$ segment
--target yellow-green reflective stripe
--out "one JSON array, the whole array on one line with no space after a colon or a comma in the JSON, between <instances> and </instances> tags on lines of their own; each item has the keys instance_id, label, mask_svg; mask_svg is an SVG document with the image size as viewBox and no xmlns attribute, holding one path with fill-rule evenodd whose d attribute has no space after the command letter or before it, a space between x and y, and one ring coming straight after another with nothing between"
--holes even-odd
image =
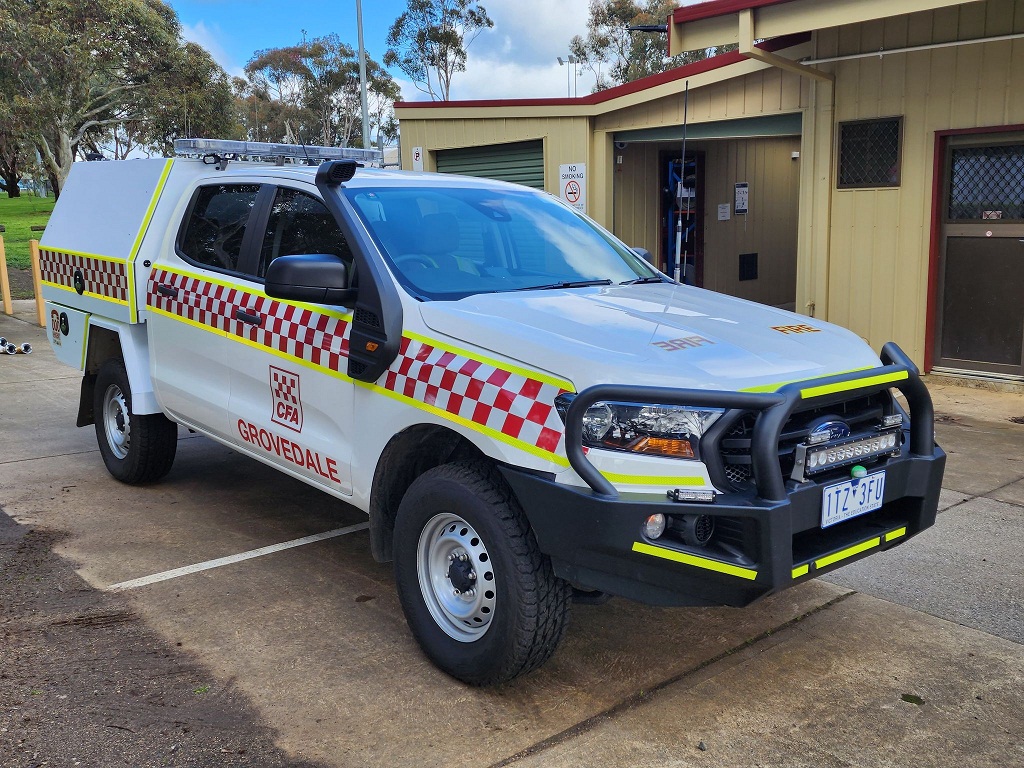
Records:
<instances>
[{"instance_id":1,"label":"yellow-green reflective stripe","mask_svg":"<svg viewBox=\"0 0 1024 768\"><path fill-rule=\"evenodd\" d=\"M160 176L157 183L149 205L146 211L130 253L129 260L133 260L137 253L155 210L158 201L160 197L174 161L172 159L168 159Z\"/></svg>"},{"instance_id":2,"label":"yellow-green reflective stripe","mask_svg":"<svg viewBox=\"0 0 1024 768\"><path fill-rule=\"evenodd\" d=\"M780 382L741 389L739 391L747 393L773 393L787 385L820 378L824 376L814 376L801 379ZM827 374L825 376L835 376L848 374L870 369L870 365L853 369Z\"/></svg>"},{"instance_id":3,"label":"yellow-green reflective stripe","mask_svg":"<svg viewBox=\"0 0 1024 768\"><path fill-rule=\"evenodd\" d=\"M757 571L728 564L672 550L654 546L641 542L634 542L632 547L633 551L666 559L688 565L731 575L750 580L754 580L757 575Z\"/></svg>"},{"instance_id":4,"label":"yellow-green reflective stripe","mask_svg":"<svg viewBox=\"0 0 1024 768\"><path fill-rule=\"evenodd\" d=\"M792 578L795 579L805 575L809 572L809 565L805 564L792 569Z\"/></svg>"},{"instance_id":5,"label":"yellow-green reflective stripe","mask_svg":"<svg viewBox=\"0 0 1024 768\"><path fill-rule=\"evenodd\" d=\"M881 544L881 537L876 537L845 549L838 552L816 560L815 563L815 568L820 569L878 546Z\"/></svg>"},{"instance_id":6,"label":"yellow-green reflective stripe","mask_svg":"<svg viewBox=\"0 0 1024 768\"><path fill-rule=\"evenodd\" d=\"M127 267L129 305L131 322L137 322L138 316L137 302L135 300L135 286L134 261L140 248L144 236L147 231L173 164L173 159L168 159L159 178L152 197L132 247L129 257Z\"/></svg>"},{"instance_id":7,"label":"yellow-green reflective stripe","mask_svg":"<svg viewBox=\"0 0 1024 768\"><path fill-rule=\"evenodd\" d=\"M129 306L127 301L87 291L83 291L80 295L74 288L44 280L40 280L41 284L44 286L57 289L102 301L114 303L125 306Z\"/></svg>"},{"instance_id":8,"label":"yellow-green reflective stripe","mask_svg":"<svg viewBox=\"0 0 1024 768\"><path fill-rule=\"evenodd\" d=\"M117 257L106 256L87 252L73 250L65 248L52 247L48 246L40 246L40 250L50 251L49 252L65 254L100 260L118 264L127 264L126 259Z\"/></svg>"},{"instance_id":9,"label":"yellow-green reflective stripe","mask_svg":"<svg viewBox=\"0 0 1024 768\"><path fill-rule=\"evenodd\" d=\"M885 541L888 542L906 535L907 531L906 526L898 529L891 531L885 534Z\"/></svg>"},{"instance_id":10,"label":"yellow-green reflective stripe","mask_svg":"<svg viewBox=\"0 0 1024 768\"><path fill-rule=\"evenodd\" d=\"M499 360L482 355L476 352L471 352L414 332L406 331L403 335L412 340L417 341L435 348L472 359L482 363L558 387L569 392L575 392L572 382L534 370L516 365L510 362Z\"/></svg>"},{"instance_id":11,"label":"yellow-green reflective stripe","mask_svg":"<svg viewBox=\"0 0 1024 768\"><path fill-rule=\"evenodd\" d=\"M86 359L88 347L88 340L91 314L85 314L82 344L82 350L80 370L84 372L86 364Z\"/></svg>"},{"instance_id":12,"label":"yellow-green reflective stripe","mask_svg":"<svg viewBox=\"0 0 1024 768\"><path fill-rule=\"evenodd\" d=\"M679 486L705 486L706 482L703 477L655 476L621 474L601 472L603 476L611 482L625 484Z\"/></svg>"},{"instance_id":13,"label":"yellow-green reflective stripe","mask_svg":"<svg viewBox=\"0 0 1024 768\"><path fill-rule=\"evenodd\" d=\"M907 379L909 375L905 370L898 372L831 384L808 388L801 391L801 398L808 399L825 395L873 386Z\"/></svg>"}]
</instances>

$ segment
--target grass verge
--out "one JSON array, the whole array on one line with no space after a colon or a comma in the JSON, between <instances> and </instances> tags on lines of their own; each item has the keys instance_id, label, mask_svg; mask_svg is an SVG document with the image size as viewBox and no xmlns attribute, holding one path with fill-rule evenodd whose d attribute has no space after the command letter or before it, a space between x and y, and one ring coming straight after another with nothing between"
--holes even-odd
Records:
<instances>
[{"instance_id":1,"label":"grass verge","mask_svg":"<svg viewBox=\"0 0 1024 768\"><path fill-rule=\"evenodd\" d=\"M9 198L5 195L0 195L0 225L6 226L6 232L0 234L4 239L8 269L26 269L30 266L29 243L30 239L40 239L43 233L30 231L31 226L46 225L54 206L54 198L42 198L24 195L17 198Z\"/></svg>"}]
</instances>

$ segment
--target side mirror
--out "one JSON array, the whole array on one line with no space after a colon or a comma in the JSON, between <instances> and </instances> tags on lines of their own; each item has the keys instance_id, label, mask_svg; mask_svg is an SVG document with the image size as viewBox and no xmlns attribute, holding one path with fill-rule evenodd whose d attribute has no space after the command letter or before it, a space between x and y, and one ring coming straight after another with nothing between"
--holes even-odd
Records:
<instances>
[{"instance_id":1,"label":"side mirror","mask_svg":"<svg viewBox=\"0 0 1024 768\"><path fill-rule=\"evenodd\" d=\"M349 268L339 256L325 254L285 255L274 259L268 267L265 282L265 290L268 296L281 299L331 305L349 305L355 302L357 290L349 285Z\"/></svg>"}]
</instances>

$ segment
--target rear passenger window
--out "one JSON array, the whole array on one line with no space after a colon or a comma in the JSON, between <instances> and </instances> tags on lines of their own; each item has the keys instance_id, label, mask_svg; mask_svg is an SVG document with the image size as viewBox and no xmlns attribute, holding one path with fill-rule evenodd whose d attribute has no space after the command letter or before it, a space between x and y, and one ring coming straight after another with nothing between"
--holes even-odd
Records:
<instances>
[{"instance_id":1,"label":"rear passenger window","mask_svg":"<svg viewBox=\"0 0 1024 768\"><path fill-rule=\"evenodd\" d=\"M347 241L330 213L321 201L310 195L293 189L279 188L275 196L262 246L257 276L263 278L271 261L279 256L303 254L331 254L341 258L350 266L352 257Z\"/></svg>"},{"instance_id":2,"label":"rear passenger window","mask_svg":"<svg viewBox=\"0 0 1024 768\"><path fill-rule=\"evenodd\" d=\"M180 251L189 260L215 269L237 271L243 236L260 188L259 184L223 184L204 187L199 190L186 227L179 242Z\"/></svg>"}]
</instances>

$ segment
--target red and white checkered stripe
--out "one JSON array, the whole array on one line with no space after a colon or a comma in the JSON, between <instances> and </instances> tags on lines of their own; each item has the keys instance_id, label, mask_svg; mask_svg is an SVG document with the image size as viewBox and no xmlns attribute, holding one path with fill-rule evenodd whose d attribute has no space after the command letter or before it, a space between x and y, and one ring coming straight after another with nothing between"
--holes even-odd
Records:
<instances>
[{"instance_id":1,"label":"red and white checkered stripe","mask_svg":"<svg viewBox=\"0 0 1024 768\"><path fill-rule=\"evenodd\" d=\"M45 282L74 289L74 275L76 270L81 270L84 282L84 292L125 303L129 302L127 268L124 262L84 256L51 249L40 249L40 261L41 279Z\"/></svg>"},{"instance_id":2,"label":"red and white checkered stripe","mask_svg":"<svg viewBox=\"0 0 1024 768\"><path fill-rule=\"evenodd\" d=\"M239 289L213 283L168 270L156 269L151 273L147 294L147 305L244 339L330 370L343 372L348 350L347 331L350 323L338 317L285 303ZM236 309L264 316L259 327L235 319ZM156 290L159 284L177 288L177 297L164 296Z\"/></svg>"},{"instance_id":3,"label":"red and white checkered stripe","mask_svg":"<svg viewBox=\"0 0 1024 768\"><path fill-rule=\"evenodd\" d=\"M550 453L558 453L564 428L554 406L554 398L565 390L561 387L423 342L402 337L399 355L384 376L383 388L418 402L424 403ZM147 305L207 327L234 335L330 370L344 372L343 363L347 357L349 321L168 270L155 269L149 278ZM234 313L237 308L263 315L261 328L235 320ZM164 296L157 291L158 283L178 289L177 297Z\"/></svg>"},{"instance_id":4,"label":"red and white checkered stripe","mask_svg":"<svg viewBox=\"0 0 1024 768\"><path fill-rule=\"evenodd\" d=\"M423 402L548 452L556 453L563 435L563 426L554 406L554 398L565 390L558 386L503 369L467 356L403 337L399 356L385 376L384 387L414 400Z\"/></svg>"}]
</instances>

